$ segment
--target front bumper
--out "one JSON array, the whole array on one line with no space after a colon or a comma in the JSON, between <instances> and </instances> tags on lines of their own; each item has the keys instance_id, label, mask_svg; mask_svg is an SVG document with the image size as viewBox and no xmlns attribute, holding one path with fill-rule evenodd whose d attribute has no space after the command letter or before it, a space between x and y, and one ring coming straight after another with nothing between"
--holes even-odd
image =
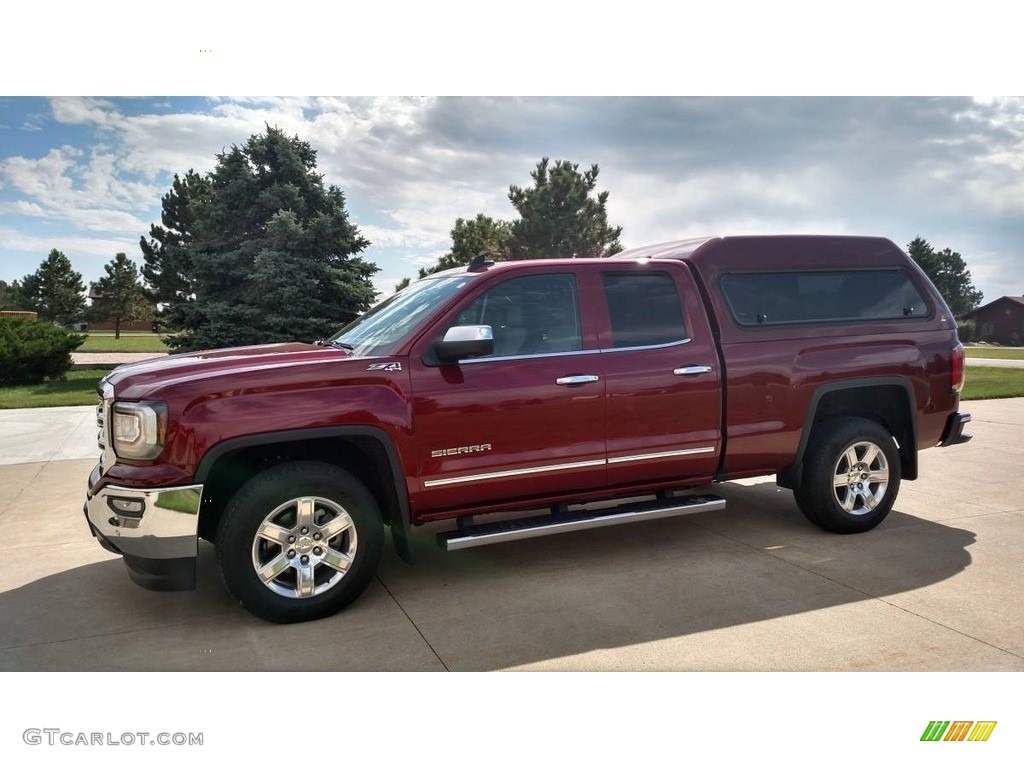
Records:
<instances>
[{"instance_id":1,"label":"front bumper","mask_svg":"<svg viewBox=\"0 0 1024 768\"><path fill-rule=\"evenodd\" d=\"M968 434L964 434L963 430L966 424L970 422L972 418L970 414L953 412L948 419L941 439L939 445L944 447L969 441L973 436Z\"/></svg>"},{"instance_id":2,"label":"front bumper","mask_svg":"<svg viewBox=\"0 0 1024 768\"><path fill-rule=\"evenodd\" d=\"M195 589L195 567L198 545L198 515L202 497L203 485L147 489L108 485L88 496L84 509L90 529L106 549L123 555L130 577L141 586L157 590ZM98 478L98 467L93 473L93 478ZM91 478L90 487L96 487Z\"/></svg>"}]
</instances>

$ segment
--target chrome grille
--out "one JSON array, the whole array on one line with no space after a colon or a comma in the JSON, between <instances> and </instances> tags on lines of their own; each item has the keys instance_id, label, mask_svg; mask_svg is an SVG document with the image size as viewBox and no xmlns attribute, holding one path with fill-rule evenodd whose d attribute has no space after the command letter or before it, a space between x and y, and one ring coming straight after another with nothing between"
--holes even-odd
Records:
<instances>
[{"instance_id":1,"label":"chrome grille","mask_svg":"<svg viewBox=\"0 0 1024 768\"><path fill-rule=\"evenodd\" d=\"M96 407L96 415L98 431L97 438L98 445L102 452L106 446L105 433L105 422L103 402L102 396L100 396L99 401Z\"/></svg>"},{"instance_id":2,"label":"chrome grille","mask_svg":"<svg viewBox=\"0 0 1024 768\"><path fill-rule=\"evenodd\" d=\"M105 473L113 463L115 459L110 441L110 436L109 432L111 413L114 397L113 386L101 380L99 388L100 400L96 407L97 431L97 443L101 453L99 461L101 474Z\"/></svg>"}]
</instances>

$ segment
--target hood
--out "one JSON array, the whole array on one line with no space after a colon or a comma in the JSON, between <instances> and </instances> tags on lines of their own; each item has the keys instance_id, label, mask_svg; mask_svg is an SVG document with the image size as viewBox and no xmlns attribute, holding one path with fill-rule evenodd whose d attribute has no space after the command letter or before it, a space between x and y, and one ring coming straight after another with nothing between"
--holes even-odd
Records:
<instances>
[{"instance_id":1,"label":"hood","mask_svg":"<svg viewBox=\"0 0 1024 768\"><path fill-rule=\"evenodd\" d=\"M278 343L169 355L135 363L124 364L115 369L103 379L114 386L117 397L131 400L144 399L154 390L178 384L230 374L254 373L334 361L351 357L347 351L339 348L302 343Z\"/></svg>"}]
</instances>

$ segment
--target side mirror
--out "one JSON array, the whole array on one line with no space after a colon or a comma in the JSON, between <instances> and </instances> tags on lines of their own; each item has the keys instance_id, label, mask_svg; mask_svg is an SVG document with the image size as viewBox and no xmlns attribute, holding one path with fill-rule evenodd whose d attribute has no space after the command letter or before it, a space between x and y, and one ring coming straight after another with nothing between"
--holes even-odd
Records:
<instances>
[{"instance_id":1,"label":"side mirror","mask_svg":"<svg viewBox=\"0 0 1024 768\"><path fill-rule=\"evenodd\" d=\"M439 364L454 364L462 359L493 354L494 347L492 326L486 325L467 325L450 327L441 341L434 342L431 349Z\"/></svg>"}]
</instances>

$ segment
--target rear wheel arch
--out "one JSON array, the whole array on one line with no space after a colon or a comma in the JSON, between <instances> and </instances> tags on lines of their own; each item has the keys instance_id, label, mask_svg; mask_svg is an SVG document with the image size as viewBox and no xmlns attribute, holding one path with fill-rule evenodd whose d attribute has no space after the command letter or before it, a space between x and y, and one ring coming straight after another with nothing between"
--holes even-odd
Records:
<instances>
[{"instance_id":1,"label":"rear wheel arch","mask_svg":"<svg viewBox=\"0 0 1024 768\"><path fill-rule=\"evenodd\" d=\"M792 489L798 488L802 480L807 447L816 428L832 420L845 417L862 418L878 423L894 437L899 448L902 479L916 480L918 472L917 445L917 417L916 402L910 380L899 376L861 378L825 384L817 388L811 397L798 448L793 463L777 476L779 485Z\"/></svg>"}]
</instances>

